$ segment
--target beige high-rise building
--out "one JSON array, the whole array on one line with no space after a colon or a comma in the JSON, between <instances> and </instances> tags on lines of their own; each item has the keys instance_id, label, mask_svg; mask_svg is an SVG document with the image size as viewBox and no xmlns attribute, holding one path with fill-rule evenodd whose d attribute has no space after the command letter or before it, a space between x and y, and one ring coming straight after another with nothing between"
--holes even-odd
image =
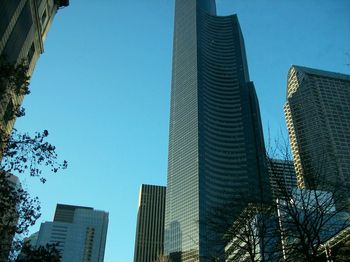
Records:
<instances>
[{"instance_id":1,"label":"beige high-rise building","mask_svg":"<svg viewBox=\"0 0 350 262\"><path fill-rule=\"evenodd\" d=\"M29 67L28 73L31 75L34 69L37 60L44 51L44 42L53 21L53 19L58 10L69 5L69 0L4 0L0 2L0 56L4 58L7 62L17 64L24 60L28 63ZM0 92L0 128L8 133L10 133L14 123L14 118L10 121L4 121L4 116L7 110L12 110L10 109L22 103L23 96L18 96L6 89ZM2 80L0 84L5 84Z\"/></svg>"},{"instance_id":2,"label":"beige high-rise building","mask_svg":"<svg viewBox=\"0 0 350 262\"><path fill-rule=\"evenodd\" d=\"M284 108L294 161L298 184L302 188L316 188L321 190L332 191L340 186L349 188L350 179L350 75L335 73L319 70L298 66L292 66L288 75L287 101ZM349 195L349 189L342 192L344 192Z\"/></svg>"}]
</instances>

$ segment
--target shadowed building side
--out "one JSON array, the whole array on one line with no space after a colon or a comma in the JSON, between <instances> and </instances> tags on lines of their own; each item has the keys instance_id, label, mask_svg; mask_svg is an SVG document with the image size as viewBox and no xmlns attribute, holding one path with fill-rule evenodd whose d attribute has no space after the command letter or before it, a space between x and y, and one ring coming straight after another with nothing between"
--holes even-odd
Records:
<instances>
[{"instance_id":1,"label":"shadowed building side","mask_svg":"<svg viewBox=\"0 0 350 262\"><path fill-rule=\"evenodd\" d=\"M268 166L269 176L272 194L274 200L282 197L288 195L293 189L297 187L297 181L295 173L293 161L288 160L274 159L269 158L268 161Z\"/></svg>"},{"instance_id":2,"label":"shadowed building side","mask_svg":"<svg viewBox=\"0 0 350 262\"><path fill-rule=\"evenodd\" d=\"M61 204L57 204L54 217L54 221L57 222L62 222L73 223L74 219L75 210L78 209L84 209L88 210L93 211L93 208L89 207L77 206Z\"/></svg>"},{"instance_id":3,"label":"shadowed building side","mask_svg":"<svg viewBox=\"0 0 350 262\"><path fill-rule=\"evenodd\" d=\"M147 185L142 184L140 189L139 198L139 202L137 220L136 236L135 241L134 262L155 262L163 254L164 232L165 201L166 187L163 186Z\"/></svg>"},{"instance_id":4,"label":"shadowed building side","mask_svg":"<svg viewBox=\"0 0 350 262\"><path fill-rule=\"evenodd\" d=\"M8 62L16 64L26 61L29 67L28 74L32 74L36 63L39 57L44 51L44 42L51 26L55 15L59 9L70 5L68 0L16 0L8 0L4 1L0 1L0 57L4 58ZM4 115L9 105L20 105L24 96L18 96L11 92L0 92L0 128L8 133L11 132L15 119L8 121L4 121Z\"/></svg>"}]
</instances>

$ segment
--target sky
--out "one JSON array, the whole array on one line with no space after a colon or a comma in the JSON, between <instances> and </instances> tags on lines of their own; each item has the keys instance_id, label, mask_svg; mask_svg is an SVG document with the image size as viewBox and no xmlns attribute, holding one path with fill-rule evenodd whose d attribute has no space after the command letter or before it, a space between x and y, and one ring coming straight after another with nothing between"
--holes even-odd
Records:
<instances>
[{"instance_id":1,"label":"sky","mask_svg":"<svg viewBox=\"0 0 350 262\"><path fill-rule=\"evenodd\" d=\"M16 125L17 130L32 132L47 129L50 134L49 139L56 147L61 159L68 161L68 169L56 174L46 174L47 181L43 186L38 179L27 177L22 178L23 183L33 195L41 198L42 216L30 232L38 231L41 222L52 221L56 203L88 206L109 212L109 224L105 257L105 262L124 262L133 261L134 246L139 187L142 183L149 184L166 185L168 136L174 0L70 0L70 6L58 12L45 43L45 50L37 63L30 87L32 93L25 98L26 116L17 120ZM278 138L285 130L283 107L285 100L288 68L294 64L342 73L350 74L350 3L345 0L217 0L218 15L237 13L245 40L250 77L254 81L259 100L265 137Z\"/></svg>"}]
</instances>

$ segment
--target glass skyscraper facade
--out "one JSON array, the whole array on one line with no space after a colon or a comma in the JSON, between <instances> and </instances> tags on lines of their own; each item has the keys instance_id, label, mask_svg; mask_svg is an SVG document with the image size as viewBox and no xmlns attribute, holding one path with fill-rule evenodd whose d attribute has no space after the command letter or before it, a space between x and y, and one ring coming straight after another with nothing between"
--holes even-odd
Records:
<instances>
[{"instance_id":1,"label":"glass skyscraper facade","mask_svg":"<svg viewBox=\"0 0 350 262\"><path fill-rule=\"evenodd\" d=\"M207 240L213 236L217 239L222 238L207 226L207 222L215 211L227 205L232 205L232 219L236 216L248 202L269 201L271 194L269 189L265 153L259 108L254 86L249 79L244 43L237 16L216 16L215 0L175 0L175 23L174 32L169 145L165 224L165 254L181 261L202 261L216 255L225 248L223 244L217 251Z\"/></svg>"}]
</instances>

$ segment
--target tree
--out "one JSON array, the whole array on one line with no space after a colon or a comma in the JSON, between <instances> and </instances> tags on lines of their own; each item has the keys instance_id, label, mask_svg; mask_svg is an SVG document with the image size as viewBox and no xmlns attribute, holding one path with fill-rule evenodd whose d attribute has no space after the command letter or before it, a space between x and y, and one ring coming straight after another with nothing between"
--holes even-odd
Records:
<instances>
[{"instance_id":1,"label":"tree","mask_svg":"<svg viewBox=\"0 0 350 262\"><path fill-rule=\"evenodd\" d=\"M0 156L1 160L0 167L0 261L5 261L10 254L10 260L13 261L21 248L23 235L27 234L30 226L34 225L37 220L40 216L40 204L37 197L31 197L29 193L17 182L14 175L19 176L28 175L34 177L38 177L43 184L46 180L43 175L43 170L46 174L47 170L55 173L67 167L67 161L59 162L55 146L46 141L49 134L47 130L36 133L32 136L27 133L18 132L15 128L11 131L13 123L16 117L24 115L24 109L20 109L20 102L23 96L29 93L28 85L29 85L28 67L25 61L16 65L9 63L2 57L0 60L0 118Z\"/></svg>"},{"instance_id":2,"label":"tree","mask_svg":"<svg viewBox=\"0 0 350 262\"><path fill-rule=\"evenodd\" d=\"M32 247L29 243L25 243L22 248L21 253L16 260L16 262L60 262L61 257L60 252L57 248L58 244L48 244L45 246L41 246L37 248Z\"/></svg>"},{"instance_id":3,"label":"tree","mask_svg":"<svg viewBox=\"0 0 350 262\"><path fill-rule=\"evenodd\" d=\"M321 253L328 247L324 244L330 239L350 225L349 214L345 211L349 210L346 193L349 190L345 184L336 183L332 184L327 179L327 173L325 168L324 161L320 160L318 166L314 168L312 174L314 179L304 179L303 188L294 187L286 182L286 178L281 171L281 167L277 167L269 156L270 176L275 182L275 190L278 196L276 200L276 208L278 212L279 225L278 229L282 244L283 261L322 261ZM288 143L285 139L281 145L278 141L272 152L283 158L286 166L291 160L291 156ZM286 172L290 176L294 174Z\"/></svg>"},{"instance_id":4,"label":"tree","mask_svg":"<svg viewBox=\"0 0 350 262\"><path fill-rule=\"evenodd\" d=\"M259 203L251 203L246 207L234 222L227 232L225 236L227 238L228 244L225 249L226 261L248 261L252 262L269 261L278 261L281 255L280 248L280 243L277 230L277 217L275 213L275 208L271 205Z\"/></svg>"},{"instance_id":5,"label":"tree","mask_svg":"<svg viewBox=\"0 0 350 262\"><path fill-rule=\"evenodd\" d=\"M232 217L234 205L229 203L211 213L211 219L205 223L204 227L210 227L212 231L223 234L223 238L219 241L214 238L210 245L221 245L226 242L225 256L219 255L219 260L210 257L209 261L248 261L252 262L269 261L325 261L325 250L329 249L326 254L334 261L345 261L339 259L345 257L348 251L346 243L342 249L338 246L334 247L334 251L342 250L340 253L332 252L333 246L328 244L330 239L335 238L350 226L349 214L345 211L350 210L346 200L347 184L336 184L332 185L325 179L324 164L320 160L318 171L314 170L314 180L308 180L312 184L304 184L305 188L297 188L295 172L291 172L291 155L288 143L286 139L282 145L277 143L267 158L269 169L269 179L274 181L273 188L274 201L270 203L262 202L248 204L236 218ZM279 161L274 161L272 155L280 157Z\"/></svg>"},{"instance_id":6,"label":"tree","mask_svg":"<svg viewBox=\"0 0 350 262\"><path fill-rule=\"evenodd\" d=\"M335 236L349 225L349 214L345 212L346 208L336 203L343 202L335 192L328 192L315 189L295 189L290 193L277 200L277 207L279 214L280 227L279 228L282 241L284 261L320 261L320 253L324 250L327 239Z\"/></svg>"},{"instance_id":7,"label":"tree","mask_svg":"<svg viewBox=\"0 0 350 262\"><path fill-rule=\"evenodd\" d=\"M29 83L30 77L28 73L28 63L24 60L17 64L11 63L7 61L6 57L2 56L0 58L0 121L0 128L1 132L7 135L11 133L12 126L16 117L24 116L25 112L24 108L20 105L24 95L30 94L29 87Z\"/></svg>"},{"instance_id":8,"label":"tree","mask_svg":"<svg viewBox=\"0 0 350 262\"><path fill-rule=\"evenodd\" d=\"M276 209L272 202L260 201L237 206L238 201L234 199L232 203L228 203L218 208L213 209L209 214L205 222L199 222L199 225L206 229L208 233L204 237L211 250L217 251L209 257L202 261L248 261L252 262L271 261L276 261L281 256L280 239L278 236L278 222ZM237 209L241 211L237 215ZM240 196L241 200L245 196Z\"/></svg>"},{"instance_id":9,"label":"tree","mask_svg":"<svg viewBox=\"0 0 350 262\"><path fill-rule=\"evenodd\" d=\"M40 206L37 198L31 198L28 192L22 189L20 185L14 181L11 181L14 176L10 176L2 171L0 174L0 215L1 219L0 228L0 250L2 261L6 260L10 252L13 259L16 251L20 249L21 243L17 236L15 240L14 238L15 234L21 235L27 233L30 226L34 224L36 220L40 217ZM15 251L11 253L11 250Z\"/></svg>"},{"instance_id":10,"label":"tree","mask_svg":"<svg viewBox=\"0 0 350 262\"><path fill-rule=\"evenodd\" d=\"M277 210L273 202L269 202L261 200L254 203L249 203L240 207L240 213L234 217L233 214L237 214L237 201L234 201L212 211L204 226L211 232L215 232L215 237L211 234L206 236L207 242L212 247L216 248L217 252L215 256L207 258L207 261L247 261L251 262L274 261L280 261L282 256L281 245L279 234ZM218 240L218 235L222 236Z\"/></svg>"}]
</instances>

